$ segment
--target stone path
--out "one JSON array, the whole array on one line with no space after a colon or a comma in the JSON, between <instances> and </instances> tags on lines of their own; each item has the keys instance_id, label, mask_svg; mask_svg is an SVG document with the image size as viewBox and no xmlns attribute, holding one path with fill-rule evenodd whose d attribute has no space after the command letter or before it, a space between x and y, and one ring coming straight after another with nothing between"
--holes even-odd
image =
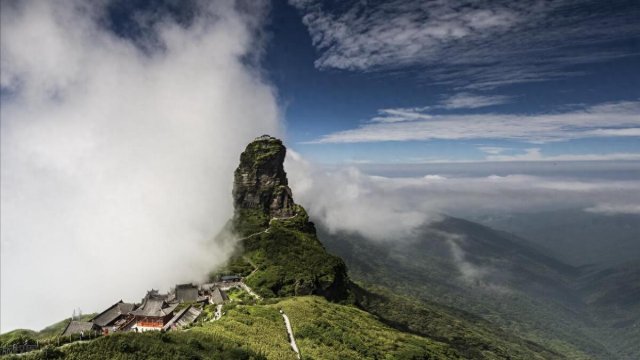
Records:
<instances>
[{"instance_id":1,"label":"stone path","mask_svg":"<svg viewBox=\"0 0 640 360\"><path fill-rule=\"evenodd\" d=\"M240 287L252 296L258 300L262 300L262 297L256 293L247 285L243 282L242 282L238 284Z\"/></svg>"},{"instance_id":2,"label":"stone path","mask_svg":"<svg viewBox=\"0 0 640 360\"><path fill-rule=\"evenodd\" d=\"M290 344L291 347L296 354L297 358L300 359L300 353L294 338L293 332L290 321L287 315L281 310L280 311L280 312L284 320L288 337Z\"/></svg>"}]
</instances>

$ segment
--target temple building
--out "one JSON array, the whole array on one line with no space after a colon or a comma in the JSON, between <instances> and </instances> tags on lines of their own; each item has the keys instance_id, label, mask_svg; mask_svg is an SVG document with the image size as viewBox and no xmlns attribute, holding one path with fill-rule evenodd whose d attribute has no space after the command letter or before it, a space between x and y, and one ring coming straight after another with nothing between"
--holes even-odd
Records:
<instances>
[{"instance_id":1,"label":"temple building","mask_svg":"<svg viewBox=\"0 0 640 360\"><path fill-rule=\"evenodd\" d=\"M226 276L221 276L221 281L224 283L238 282L242 280L242 277L238 275L224 275Z\"/></svg>"},{"instance_id":2,"label":"temple building","mask_svg":"<svg viewBox=\"0 0 640 360\"><path fill-rule=\"evenodd\" d=\"M229 300L227 294L218 287L217 287L212 290L211 289L211 294L209 299L211 304L217 304L219 305L224 303Z\"/></svg>"},{"instance_id":3,"label":"temple building","mask_svg":"<svg viewBox=\"0 0 640 360\"><path fill-rule=\"evenodd\" d=\"M180 284L175 286L175 297L178 302L193 302L198 300L199 292L197 286L192 284Z\"/></svg>"},{"instance_id":4,"label":"temple building","mask_svg":"<svg viewBox=\"0 0 640 360\"><path fill-rule=\"evenodd\" d=\"M154 289L147 292L140 305L125 303L121 300L94 317L89 322L71 321L63 331L62 335L81 334L92 331L102 331L105 335L118 331L138 331L178 329L194 322L201 314L205 305L209 303L220 304L228 301L228 296L215 284L207 284L201 287L193 284L179 284L170 293L162 294ZM175 312L180 303L186 303L184 308Z\"/></svg>"},{"instance_id":5,"label":"temple building","mask_svg":"<svg viewBox=\"0 0 640 360\"><path fill-rule=\"evenodd\" d=\"M92 322L71 320L64 329L61 335L64 336L68 336L78 334L87 334L93 331L98 331L101 329L97 325Z\"/></svg>"},{"instance_id":6,"label":"temple building","mask_svg":"<svg viewBox=\"0 0 640 360\"><path fill-rule=\"evenodd\" d=\"M167 331L168 330L180 329L194 322L202 312L201 308L191 305L181 310L172 318L164 325L163 330Z\"/></svg>"},{"instance_id":7,"label":"temple building","mask_svg":"<svg viewBox=\"0 0 640 360\"><path fill-rule=\"evenodd\" d=\"M101 313L92 318L90 322L96 325L106 333L112 332L120 329L121 326L127 321L128 315L135 307L135 304L124 303L121 299L120 301L111 306Z\"/></svg>"},{"instance_id":8,"label":"temple building","mask_svg":"<svg viewBox=\"0 0 640 360\"><path fill-rule=\"evenodd\" d=\"M141 306L135 310L130 312L133 317L131 329L137 331L160 330L172 319L174 311L178 304L179 303L173 303L171 304L166 301L167 297L166 295L160 295L155 291L149 291L145 297Z\"/></svg>"}]
</instances>

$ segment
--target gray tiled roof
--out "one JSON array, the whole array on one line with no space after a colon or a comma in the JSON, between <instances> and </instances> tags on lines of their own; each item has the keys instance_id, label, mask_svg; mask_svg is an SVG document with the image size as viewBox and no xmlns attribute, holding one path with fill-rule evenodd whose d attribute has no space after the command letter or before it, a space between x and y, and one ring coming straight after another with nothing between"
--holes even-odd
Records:
<instances>
[{"instance_id":1,"label":"gray tiled roof","mask_svg":"<svg viewBox=\"0 0 640 360\"><path fill-rule=\"evenodd\" d=\"M210 290L217 286L217 284L215 283L205 283L207 284L203 284L200 286L202 290Z\"/></svg>"},{"instance_id":2,"label":"gray tiled roof","mask_svg":"<svg viewBox=\"0 0 640 360\"><path fill-rule=\"evenodd\" d=\"M117 320L122 316L127 314L135 308L135 304L124 303L121 299L119 302L113 305L101 313L94 317L91 321L95 324L102 327L110 325Z\"/></svg>"},{"instance_id":3,"label":"gray tiled roof","mask_svg":"<svg viewBox=\"0 0 640 360\"><path fill-rule=\"evenodd\" d=\"M163 299L159 298L151 297L147 297L141 307L130 313L133 315L138 316L159 317L163 317L168 315L172 313L178 304L167 304Z\"/></svg>"},{"instance_id":4,"label":"gray tiled roof","mask_svg":"<svg viewBox=\"0 0 640 360\"><path fill-rule=\"evenodd\" d=\"M163 330L167 330L172 328L174 326L179 328L187 325L193 323L202 312L202 310L193 306L189 306L184 309L178 312L163 328Z\"/></svg>"},{"instance_id":5,"label":"gray tiled roof","mask_svg":"<svg viewBox=\"0 0 640 360\"><path fill-rule=\"evenodd\" d=\"M241 279L241 277L237 275L224 275L226 276L221 276L221 280L224 281L233 281Z\"/></svg>"},{"instance_id":6,"label":"gray tiled roof","mask_svg":"<svg viewBox=\"0 0 640 360\"><path fill-rule=\"evenodd\" d=\"M194 285L190 284L182 284L180 285L176 285L175 292L175 297L178 301L183 302L196 301L198 296L198 287Z\"/></svg>"},{"instance_id":7,"label":"gray tiled roof","mask_svg":"<svg viewBox=\"0 0 640 360\"><path fill-rule=\"evenodd\" d=\"M191 283L186 283L184 284L177 284L175 288L178 289L189 289L193 288L197 289L197 286Z\"/></svg>"},{"instance_id":8,"label":"gray tiled roof","mask_svg":"<svg viewBox=\"0 0 640 360\"><path fill-rule=\"evenodd\" d=\"M226 293L219 288L216 288L212 290L211 297L211 302L217 304L221 304L229 299Z\"/></svg>"},{"instance_id":9,"label":"gray tiled roof","mask_svg":"<svg viewBox=\"0 0 640 360\"><path fill-rule=\"evenodd\" d=\"M84 332L88 332L95 329L95 325L91 322L82 321L78 321L72 320L65 328L62 333L63 336L66 336L74 334L78 334Z\"/></svg>"}]
</instances>

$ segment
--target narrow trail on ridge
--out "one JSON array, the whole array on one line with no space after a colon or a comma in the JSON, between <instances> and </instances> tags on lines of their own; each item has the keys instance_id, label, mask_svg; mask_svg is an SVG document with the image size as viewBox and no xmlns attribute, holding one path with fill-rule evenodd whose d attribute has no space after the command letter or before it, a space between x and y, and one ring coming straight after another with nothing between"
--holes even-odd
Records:
<instances>
[{"instance_id":1,"label":"narrow trail on ridge","mask_svg":"<svg viewBox=\"0 0 640 360\"><path fill-rule=\"evenodd\" d=\"M287 315L281 310L280 311L280 312L284 320L287 333L290 344L291 347L296 354L298 359L300 359L300 353L294 338L293 332L290 321Z\"/></svg>"}]
</instances>

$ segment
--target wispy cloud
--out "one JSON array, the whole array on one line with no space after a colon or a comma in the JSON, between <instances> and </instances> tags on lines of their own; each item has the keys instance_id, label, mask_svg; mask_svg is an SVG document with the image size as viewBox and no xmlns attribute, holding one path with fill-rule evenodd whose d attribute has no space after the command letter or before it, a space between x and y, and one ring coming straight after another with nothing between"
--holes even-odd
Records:
<instances>
[{"instance_id":1,"label":"wispy cloud","mask_svg":"<svg viewBox=\"0 0 640 360\"><path fill-rule=\"evenodd\" d=\"M473 109L503 104L510 102L513 97L502 95L479 95L466 92L462 92L453 95L444 97L438 104L419 107L388 108L378 110L378 115L369 120L373 123L392 123L423 120L428 120L433 118L430 112L441 109L453 110L462 109Z\"/></svg>"},{"instance_id":2,"label":"wispy cloud","mask_svg":"<svg viewBox=\"0 0 640 360\"><path fill-rule=\"evenodd\" d=\"M495 155L500 154L511 149L503 147L487 146L481 146L477 148L483 152L488 154Z\"/></svg>"},{"instance_id":3,"label":"wispy cloud","mask_svg":"<svg viewBox=\"0 0 640 360\"><path fill-rule=\"evenodd\" d=\"M460 244L466 240L464 236L456 234L447 233L443 232L439 232L439 235L443 237L447 243L451 252L452 259L457 267L463 280L471 283L475 283L481 280L490 272L489 268L477 266L466 259L466 254Z\"/></svg>"},{"instance_id":4,"label":"wispy cloud","mask_svg":"<svg viewBox=\"0 0 640 360\"><path fill-rule=\"evenodd\" d=\"M322 136L311 143L345 143L444 139L452 140L465 139L505 139L536 143L584 138L607 137L627 137L640 135L640 101L602 104L568 112L530 115L518 114L495 114L429 115L419 112L407 110L390 115L386 112L357 128L336 132ZM384 121L385 114L393 120Z\"/></svg>"},{"instance_id":5,"label":"wispy cloud","mask_svg":"<svg viewBox=\"0 0 640 360\"><path fill-rule=\"evenodd\" d=\"M370 121L376 123L390 123L410 121L425 120L433 118L431 115L424 113L425 112L432 108L429 106L424 107L400 108L394 108L384 109L378 110L378 116L372 118Z\"/></svg>"},{"instance_id":6,"label":"wispy cloud","mask_svg":"<svg viewBox=\"0 0 640 360\"><path fill-rule=\"evenodd\" d=\"M608 215L629 214L640 215L640 204L622 204L602 203L595 206L589 207L584 210L588 212L601 214Z\"/></svg>"},{"instance_id":7,"label":"wispy cloud","mask_svg":"<svg viewBox=\"0 0 640 360\"><path fill-rule=\"evenodd\" d=\"M499 95L478 95L466 92L462 92L445 98L440 104L440 107L447 109L472 109L504 104L510 102L512 98L511 96Z\"/></svg>"},{"instance_id":8,"label":"wispy cloud","mask_svg":"<svg viewBox=\"0 0 640 360\"><path fill-rule=\"evenodd\" d=\"M354 1L331 7L320 1L290 1L303 12L303 23L308 27L313 43L320 53L315 67L367 71L416 67L434 81L472 89L491 88L507 84L548 80L579 74L571 65L598 62L629 55L633 52L623 47L615 47L615 41L640 35L634 13L620 3L606 5L597 1L562 0L558 1L441 1L399 0L373 3ZM593 51L593 44L610 44L609 50Z\"/></svg>"},{"instance_id":9,"label":"wispy cloud","mask_svg":"<svg viewBox=\"0 0 640 360\"><path fill-rule=\"evenodd\" d=\"M640 160L640 153L621 153L599 154L573 154L545 155L543 154L541 148L528 148L523 154L507 155L502 155L498 153L486 156L484 161L498 162L502 161L506 162L513 161L549 161L553 162L564 161L621 161Z\"/></svg>"}]
</instances>

